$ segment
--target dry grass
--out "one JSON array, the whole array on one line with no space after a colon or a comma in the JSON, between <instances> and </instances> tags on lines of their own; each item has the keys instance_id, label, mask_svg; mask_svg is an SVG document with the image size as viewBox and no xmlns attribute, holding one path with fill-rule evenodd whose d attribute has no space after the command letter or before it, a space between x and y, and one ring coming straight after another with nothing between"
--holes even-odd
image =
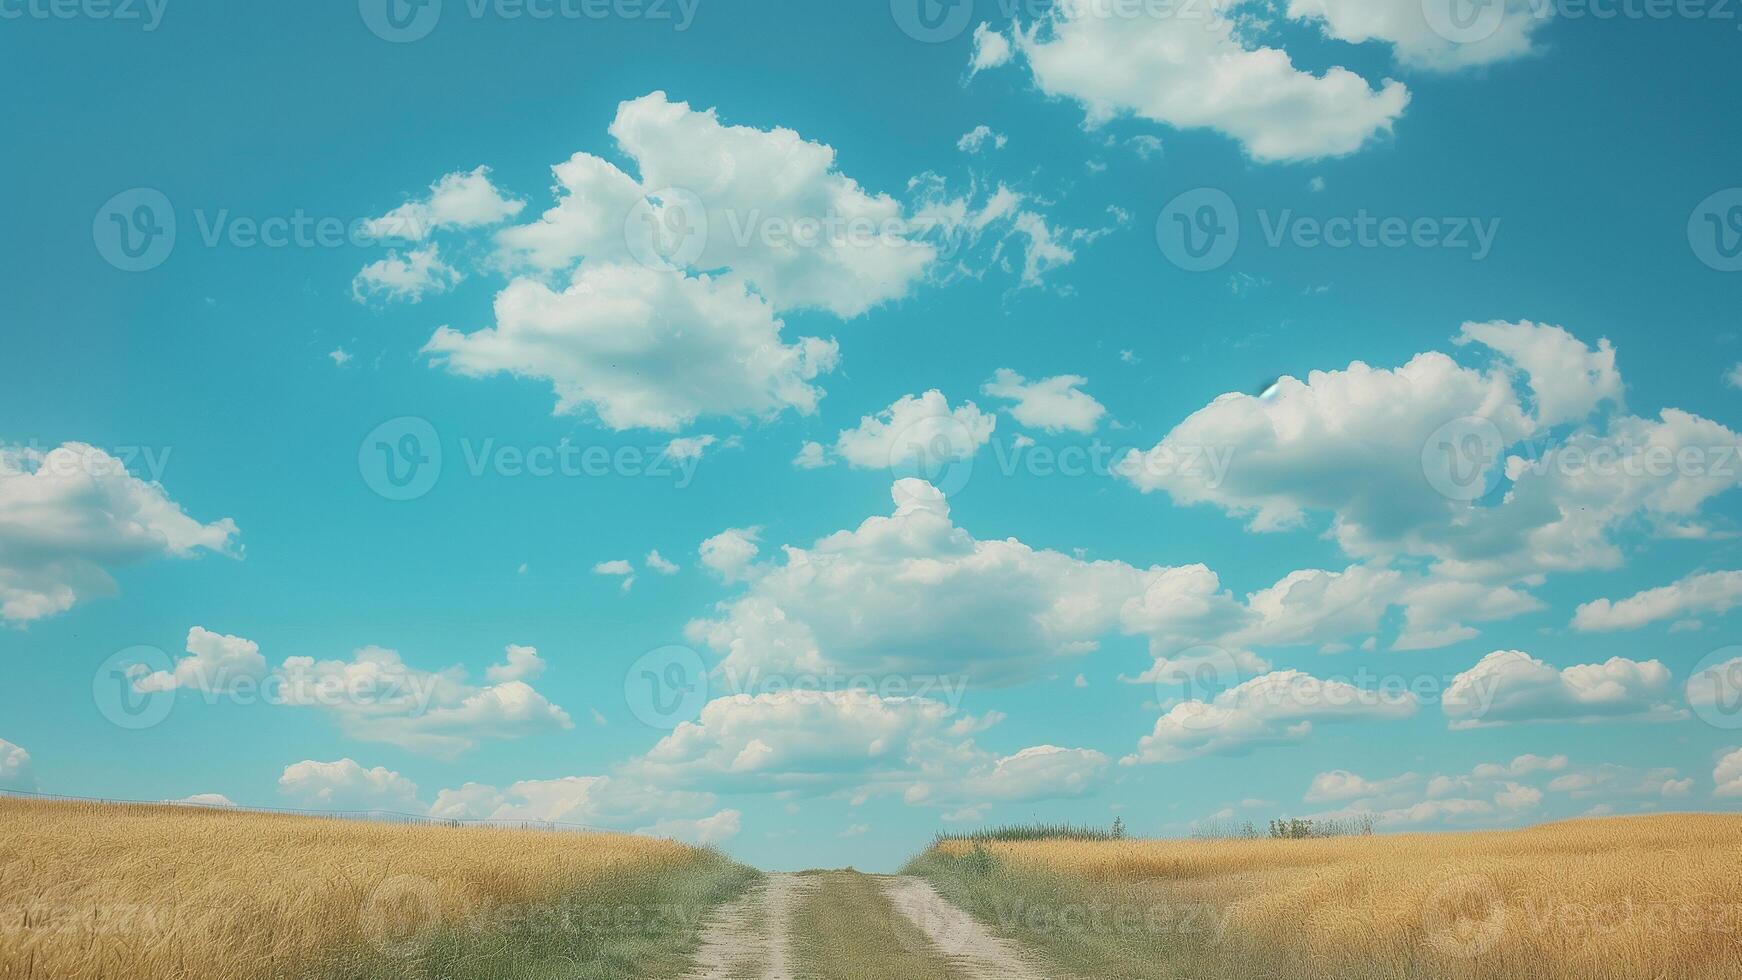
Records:
<instances>
[{"instance_id":1,"label":"dry grass","mask_svg":"<svg viewBox=\"0 0 1742 980\"><path fill-rule=\"evenodd\" d=\"M1004 933L1051 952L1066 971L1099 977L1449 977L1488 980L1658 980L1734 980L1742 970L1742 816L1668 815L1571 821L1517 831L1290 840L993 842L983 845L993 860L976 860L971 842L943 842L911 867Z\"/></svg>"},{"instance_id":2,"label":"dry grass","mask_svg":"<svg viewBox=\"0 0 1742 980\"><path fill-rule=\"evenodd\" d=\"M755 874L714 854L666 841L631 836L412 826L159 806L106 806L0 799L0 977L249 980L266 977L519 976L603 977L676 974L704 909L741 888Z\"/></svg>"}]
</instances>

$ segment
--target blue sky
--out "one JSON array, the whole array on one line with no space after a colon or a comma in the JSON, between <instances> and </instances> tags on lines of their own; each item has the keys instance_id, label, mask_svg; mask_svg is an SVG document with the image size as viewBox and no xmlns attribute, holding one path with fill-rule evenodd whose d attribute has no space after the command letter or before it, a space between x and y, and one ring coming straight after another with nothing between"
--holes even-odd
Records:
<instances>
[{"instance_id":1,"label":"blue sky","mask_svg":"<svg viewBox=\"0 0 1742 980\"><path fill-rule=\"evenodd\" d=\"M6 211L0 510L0 785L66 794L541 818L706 839L761 867L894 866L938 830L1033 818L1125 822L1139 834L1185 834L1199 821L1372 811L1388 830L1511 825L1595 812L1732 808L1742 788L1742 719L1735 715L1737 403L1741 124L1721 110L1739 39L1734 15L1599 18L1516 6L1449 41L1416 4L1357 0L1121 16L1124 6L942 8L935 40L902 4L573 5L546 19L449 0L397 35L371 0L321 11L172 0L135 18L3 4ZM162 719L140 729L114 723L122 689ZM1205 228L1239 225L1238 245L1196 257ZM1479 500L1447 468L1444 444L1483 476ZM1339 222L1371 221L1368 241L1334 248ZM817 243L791 240L805 219L839 223Z\"/></svg>"}]
</instances>

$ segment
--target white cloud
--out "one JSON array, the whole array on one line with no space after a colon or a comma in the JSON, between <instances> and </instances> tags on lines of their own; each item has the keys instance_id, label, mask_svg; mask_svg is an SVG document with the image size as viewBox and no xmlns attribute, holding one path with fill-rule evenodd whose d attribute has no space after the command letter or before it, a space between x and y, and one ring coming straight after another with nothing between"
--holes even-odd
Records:
<instances>
[{"instance_id":1,"label":"white cloud","mask_svg":"<svg viewBox=\"0 0 1742 980\"><path fill-rule=\"evenodd\" d=\"M1618 601L1601 598L1577 606L1572 622L1574 628L1583 631L1607 631L1635 629L1655 621L1678 618L1690 613L1722 614L1742 603L1742 571L1719 571L1689 575L1669 585L1646 590Z\"/></svg>"},{"instance_id":2,"label":"white cloud","mask_svg":"<svg viewBox=\"0 0 1742 980\"><path fill-rule=\"evenodd\" d=\"M875 469L968 460L990 440L997 419L968 401L952 410L946 397L936 388L919 395L905 395L875 416L864 416L857 428L841 431L833 449L853 467Z\"/></svg>"},{"instance_id":3,"label":"white cloud","mask_svg":"<svg viewBox=\"0 0 1742 980\"><path fill-rule=\"evenodd\" d=\"M1455 678L1442 699L1442 709L1455 730L1533 721L1662 720L1684 717L1686 712L1668 701L1671 673L1657 660L1639 662L1617 657L1600 664L1575 665L1561 670L1518 650L1496 650Z\"/></svg>"},{"instance_id":4,"label":"white cloud","mask_svg":"<svg viewBox=\"0 0 1742 980\"><path fill-rule=\"evenodd\" d=\"M372 646L357 650L351 660L320 660L307 656L288 657L273 677L285 705L323 709L335 719L341 731L352 738L395 745L416 752L449 759L475 747L481 739L508 739L574 727L568 714L519 678L495 681L480 687L467 682L465 669L455 666L433 673L409 667L396 651ZM538 670L532 648L510 646L504 663L486 672L501 678Z\"/></svg>"},{"instance_id":5,"label":"white cloud","mask_svg":"<svg viewBox=\"0 0 1742 980\"><path fill-rule=\"evenodd\" d=\"M1714 768L1713 777L1716 787L1713 795L1720 797L1742 797L1742 747L1731 751L1720 759Z\"/></svg>"},{"instance_id":6,"label":"white cloud","mask_svg":"<svg viewBox=\"0 0 1742 980\"><path fill-rule=\"evenodd\" d=\"M706 817L689 819L677 818L667 818L634 831L639 834L667 838L699 846L718 845L737 837L741 831L742 813L735 809L726 809Z\"/></svg>"},{"instance_id":7,"label":"white cloud","mask_svg":"<svg viewBox=\"0 0 1742 980\"><path fill-rule=\"evenodd\" d=\"M354 357L341 347L336 348L327 355L334 363L337 367L343 367L349 363Z\"/></svg>"},{"instance_id":8,"label":"white cloud","mask_svg":"<svg viewBox=\"0 0 1742 980\"><path fill-rule=\"evenodd\" d=\"M1327 37L1354 44L1373 41L1390 43L1398 64L1419 70L1447 71L1505 61L1532 53L1532 35L1549 20L1537 12L1553 8L1540 7L1527 0L1504 0L1477 13L1475 22L1468 25L1453 19L1455 0L1290 0L1286 16L1298 21L1318 23Z\"/></svg>"},{"instance_id":9,"label":"white cloud","mask_svg":"<svg viewBox=\"0 0 1742 980\"><path fill-rule=\"evenodd\" d=\"M703 541L697 550L702 565L728 583L743 580L749 575L753 563L759 552L758 543L761 528L730 528Z\"/></svg>"},{"instance_id":10,"label":"white cloud","mask_svg":"<svg viewBox=\"0 0 1742 980\"><path fill-rule=\"evenodd\" d=\"M174 800L169 800L164 802L207 807L236 807L235 803L223 794L207 793L201 793Z\"/></svg>"},{"instance_id":11,"label":"white cloud","mask_svg":"<svg viewBox=\"0 0 1742 980\"><path fill-rule=\"evenodd\" d=\"M505 659L502 664L492 665L486 669L486 678L492 683L500 684L517 681L531 681L541 676L546 666L535 647L510 644L505 649Z\"/></svg>"},{"instance_id":12,"label":"white cloud","mask_svg":"<svg viewBox=\"0 0 1742 980\"><path fill-rule=\"evenodd\" d=\"M117 590L109 570L150 559L191 558L204 551L231 555L238 527L229 517L206 525L187 516L159 484L131 477L122 461L83 443L67 443L45 453L34 449L0 446L0 621L27 622L63 612L82 600Z\"/></svg>"},{"instance_id":13,"label":"white cloud","mask_svg":"<svg viewBox=\"0 0 1742 980\"><path fill-rule=\"evenodd\" d=\"M1014 53L1009 39L1001 33L993 31L987 23L981 22L973 32L973 52L970 68L970 75L1009 63Z\"/></svg>"},{"instance_id":14,"label":"white cloud","mask_svg":"<svg viewBox=\"0 0 1742 980\"><path fill-rule=\"evenodd\" d=\"M674 575L680 570L678 565L662 557L658 550L654 549L649 551L644 560L648 568L662 575Z\"/></svg>"},{"instance_id":15,"label":"white cloud","mask_svg":"<svg viewBox=\"0 0 1742 980\"><path fill-rule=\"evenodd\" d=\"M1252 678L1218 694L1208 701L1191 700L1175 705L1158 719L1151 734L1141 737L1137 751L1121 760L1125 764L1175 762L1202 756L1242 754L1257 746L1303 741L1316 723L1358 720L1393 720L1411 717L1419 707L1413 696L1362 689L1342 681L1319 679L1295 670L1283 670Z\"/></svg>"},{"instance_id":16,"label":"white cloud","mask_svg":"<svg viewBox=\"0 0 1742 980\"><path fill-rule=\"evenodd\" d=\"M1461 366L1442 353L1422 353L1394 371L1355 362L1343 370L1310 373L1305 382L1285 376L1263 397L1225 394L1177 425L1154 449L1121 460L1120 474L1144 490L1163 489L1180 503L1209 503L1248 519L1253 530L1270 531L1302 525L1309 513L1330 513L1330 532L1347 553L1370 557L1418 555L1436 559L1435 576L1442 579L1518 581L1550 571L1614 567L1622 559L1612 533L1631 521L1684 537L1704 530L1687 522L1708 498L1737 484L1735 470L1670 465L1684 449L1734 447L1740 437L1718 424L1669 408L1656 421L1616 414L1600 430L1588 424L1555 441L1550 431L1618 402L1622 389L1608 344L1587 348L1558 327L1524 323L1467 325L1458 342L1483 344L1496 354L1487 370ZM1220 447L1234 460L1223 475L1181 465L1204 447ZM1486 487L1503 487L1492 506L1470 506ZM1529 458L1502 452L1529 440Z\"/></svg>"},{"instance_id":17,"label":"white cloud","mask_svg":"<svg viewBox=\"0 0 1742 980\"><path fill-rule=\"evenodd\" d=\"M277 783L282 793L302 807L326 810L382 810L421 814L425 808L417 799L417 784L398 773L382 767L366 769L349 757L332 762L306 760L286 767Z\"/></svg>"},{"instance_id":18,"label":"white cloud","mask_svg":"<svg viewBox=\"0 0 1742 980\"><path fill-rule=\"evenodd\" d=\"M1239 623L1239 606L1203 566L1138 568L1119 562L1081 560L1056 551L1036 550L1014 539L978 541L952 524L944 495L925 481L904 478L891 487L894 515L868 517L857 529L834 532L808 547L785 546L782 562L751 567L742 540L731 539L730 559L719 563L752 583L743 595L720 605L718 619L691 622L687 635L726 655L727 669L968 676L984 681L1014 681L1096 648L1100 636L1114 630L1150 636L1159 656Z\"/></svg>"},{"instance_id":19,"label":"white cloud","mask_svg":"<svg viewBox=\"0 0 1742 980\"><path fill-rule=\"evenodd\" d=\"M364 266L353 279L352 294L356 301L362 303L374 299L418 303L426 294L438 294L451 288L463 279L463 274L440 258L438 245L432 244L402 253L390 250L386 257Z\"/></svg>"},{"instance_id":20,"label":"white cloud","mask_svg":"<svg viewBox=\"0 0 1742 980\"><path fill-rule=\"evenodd\" d=\"M989 769L970 774L960 785L960 799L972 801L1012 802L1051 798L1071 798L1084 796L1099 788L1105 776L1110 761L1102 753L1088 749L1041 745L1027 748L996 760ZM933 794L950 787L935 787Z\"/></svg>"},{"instance_id":21,"label":"white cloud","mask_svg":"<svg viewBox=\"0 0 1742 980\"><path fill-rule=\"evenodd\" d=\"M480 166L469 172L457 171L445 175L430 185L430 193L426 198L407 202L364 224L366 232L376 238L422 241L438 230L453 228L474 228L501 223L519 214L524 207L524 202L507 198L492 184L487 167Z\"/></svg>"},{"instance_id":22,"label":"white cloud","mask_svg":"<svg viewBox=\"0 0 1742 980\"><path fill-rule=\"evenodd\" d=\"M1299 160L1352 153L1377 134L1387 133L1410 101L1409 91L1400 83L1387 79L1377 89L1349 70L1335 66L1319 76L1296 68L1286 51L1269 47L1248 47L1222 7L1206 9L1202 18L1167 16L1114 16L1094 0L1061 0L1038 22L1014 33L1014 49L1028 64L1037 86L1046 94L1080 102L1093 126L1127 113L1182 129L1210 127L1239 141L1250 156L1260 161ZM976 32L975 71L1011 59L1005 38L988 32Z\"/></svg>"},{"instance_id":23,"label":"white cloud","mask_svg":"<svg viewBox=\"0 0 1742 980\"><path fill-rule=\"evenodd\" d=\"M1737 656L1725 662L1717 663L1691 674L1685 685L1685 695L1689 705L1705 717L1728 719L1734 715L1742 703L1742 656Z\"/></svg>"},{"instance_id":24,"label":"white cloud","mask_svg":"<svg viewBox=\"0 0 1742 980\"><path fill-rule=\"evenodd\" d=\"M1140 134L1130 138L1127 142L1134 150L1140 159L1148 160L1161 154L1163 149L1163 142L1159 138L1149 134Z\"/></svg>"},{"instance_id":25,"label":"white cloud","mask_svg":"<svg viewBox=\"0 0 1742 980\"><path fill-rule=\"evenodd\" d=\"M666 791L617 774L519 781L503 789L470 782L458 788L440 790L430 810L431 817L512 824L526 822L567 824L622 831L664 818L679 821L704 814L716 802L710 794ZM723 833L737 818L716 816L715 831Z\"/></svg>"},{"instance_id":26,"label":"white cloud","mask_svg":"<svg viewBox=\"0 0 1742 980\"><path fill-rule=\"evenodd\" d=\"M688 265L699 270L729 269L732 280L750 284L779 311L818 307L846 319L906 294L926 273L938 254L931 244L903 235L833 233L826 228L813 248L800 246L797 233L780 242L764 233L819 219L851 227L900 228L907 218L900 203L888 195L869 193L838 168L834 149L781 127L767 130L721 124L714 110L698 111L657 92L621 104L609 131L622 151L636 163L639 180L601 159L582 152L554 169L563 199L534 223L504 230L498 237L504 248L544 268L561 268L583 255L590 261L621 261L631 253L626 237L647 233L627 222L634 206L669 188L680 188L694 196L656 203L649 216L689 221L696 233L684 242L701 248ZM702 216L684 212L699 205Z\"/></svg>"},{"instance_id":27,"label":"white cloud","mask_svg":"<svg viewBox=\"0 0 1742 980\"><path fill-rule=\"evenodd\" d=\"M702 416L769 418L789 408L809 415L823 394L808 382L835 367L839 351L834 342L805 336L789 346L781 341L781 324L766 301L731 279L677 276L634 265L600 265L589 262L576 272L568 288L560 293L533 279L514 280L495 298L496 325L467 335L443 326L423 348L453 372L475 378L503 372L549 380L557 397L556 415L594 413L607 428L674 430Z\"/></svg>"},{"instance_id":28,"label":"white cloud","mask_svg":"<svg viewBox=\"0 0 1742 980\"><path fill-rule=\"evenodd\" d=\"M187 635L186 648L189 656L178 659L172 672L162 671L134 677L133 686L138 692L167 691L183 688L205 692L231 691L237 687L256 684L268 675L268 666L256 643L238 636L222 635L195 625Z\"/></svg>"},{"instance_id":29,"label":"white cloud","mask_svg":"<svg viewBox=\"0 0 1742 980\"><path fill-rule=\"evenodd\" d=\"M823 468L832 465L832 461L828 458L826 449L821 443L813 441L806 441L802 445L800 450L793 460L794 468L809 470Z\"/></svg>"},{"instance_id":30,"label":"white cloud","mask_svg":"<svg viewBox=\"0 0 1742 980\"><path fill-rule=\"evenodd\" d=\"M1007 143L1007 138L1004 134L996 133L985 124L981 124L962 136L957 143L957 148L963 152L972 153L980 153L989 142L994 149L1002 149Z\"/></svg>"},{"instance_id":31,"label":"white cloud","mask_svg":"<svg viewBox=\"0 0 1742 980\"><path fill-rule=\"evenodd\" d=\"M1082 433L1092 433L1106 410L1104 406L1081 389L1088 379L1075 375L1060 375L1031 382L1010 369L998 369L982 389L986 395L1015 402L1008 411L1019 423L1051 433L1069 430Z\"/></svg>"},{"instance_id":32,"label":"white cloud","mask_svg":"<svg viewBox=\"0 0 1742 980\"><path fill-rule=\"evenodd\" d=\"M1333 770L1316 774L1304 798L1305 802L1334 802L1388 794L1418 782L1420 777L1413 773L1407 773L1386 779L1370 780L1347 770Z\"/></svg>"},{"instance_id":33,"label":"white cloud","mask_svg":"<svg viewBox=\"0 0 1742 980\"><path fill-rule=\"evenodd\" d=\"M1695 781L1691 778L1682 778L1678 770L1671 767L1641 769L1610 763L1604 763L1594 766L1580 767L1550 780L1545 788L1550 792L1565 794L1574 799L1604 798L1610 800L1646 800L1681 799L1690 795Z\"/></svg>"},{"instance_id":34,"label":"white cloud","mask_svg":"<svg viewBox=\"0 0 1742 980\"><path fill-rule=\"evenodd\" d=\"M592 567L594 574L621 578L620 590L626 593L632 588L635 578L633 566L626 560L619 559L599 562Z\"/></svg>"},{"instance_id":35,"label":"white cloud","mask_svg":"<svg viewBox=\"0 0 1742 980\"><path fill-rule=\"evenodd\" d=\"M1737 388L1742 388L1742 361L1734 365L1726 372L1725 377L1726 382L1732 387Z\"/></svg>"},{"instance_id":36,"label":"white cloud","mask_svg":"<svg viewBox=\"0 0 1742 980\"><path fill-rule=\"evenodd\" d=\"M671 459L680 461L700 458L706 449L718 442L717 437L710 434L692 437L682 437L671 439L666 448L666 453Z\"/></svg>"},{"instance_id":37,"label":"white cloud","mask_svg":"<svg viewBox=\"0 0 1742 980\"><path fill-rule=\"evenodd\" d=\"M4 739L0 739L0 789L30 792L36 790L36 783L31 765L31 758L28 752L20 746Z\"/></svg>"},{"instance_id":38,"label":"white cloud","mask_svg":"<svg viewBox=\"0 0 1742 980\"><path fill-rule=\"evenodd\" d=\"M881 697L863 689L830 691L798 690L717 698L705 705L697 722L685 722L629 767L638 776L659 785L737 792L847 793L858 799L875 792L900 793L908 803L950 807L1082 796L1100 787L1109 761L1097 751L1041 745L999 758L974 746L971 735L995 722L996 717L957 716L942 702L924 698Z\"/></svg>"}]
</instances>

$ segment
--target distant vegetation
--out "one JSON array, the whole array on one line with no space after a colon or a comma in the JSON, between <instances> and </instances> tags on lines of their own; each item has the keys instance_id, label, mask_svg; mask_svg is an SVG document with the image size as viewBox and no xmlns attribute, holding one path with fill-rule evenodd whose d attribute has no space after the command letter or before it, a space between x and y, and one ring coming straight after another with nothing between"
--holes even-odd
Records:
<instances>
[{"instance_id":1,"label":"distant vegetation","mask_svg":"<svg viewBox=\"0 0 1742 980\"><path fill-rule=\"evenodd\" d=\"M90 805L0 798L0 978L7 980L208 980L433 978L490 980L673 977L685 971L703 913L753 882L758 874L711 852L664 840L623 835L419 826L165 806Z\"/></svg>"},{"instance_id":2,"label":"distant vegetation","mask_svg":"<svg viewBox=\"0 0 1742 980\"><path fill-rule=\"evenodd\" d=\"M1278 825L1276 839L1263 832L1209 840L1000 839L992 835L942 841L909 863L906 872L928 878L940 892L1000 933L1044 955L1057 976L1113 980L1182 976L1202 980L1268 977L1314 980L1730 980L1742 977L1742 876L1735 874L1742 843L1742 816L1693 814L1570 821L1517 831L1326 837L1322 826Z\"/></svg>"},{"instance_id":3,"label":"distant vegetation","mask_svg":"<svg viewBox=\"0 0 1742 980\"><path fill-rule=\"evenodd\" d=\"M1101 841L1125 838L1125 829L1122 819L1116 818L1111 827L1096 827L1063 823L1034 823L1006 825L961 833L938 833L935 842L939 844L950 841L1031 841L1055 839L1060 840Z\"/></svg>"}]
</instances>

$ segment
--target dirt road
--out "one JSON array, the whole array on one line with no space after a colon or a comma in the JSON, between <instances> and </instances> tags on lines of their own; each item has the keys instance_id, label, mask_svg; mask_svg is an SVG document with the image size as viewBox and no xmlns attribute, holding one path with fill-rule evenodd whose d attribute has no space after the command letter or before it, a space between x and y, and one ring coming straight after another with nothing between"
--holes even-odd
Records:
<instances>
[{"instance_id":1,"label":"dirt road","mask_svg":"<svg viewBox=\"0 0 1742 980\"><path fill-rule=\"evenodd\" d=\"M892 980L911 977L945 980L1047 980L1048 975L1012 943L994 936L986 927L942 898L928 883L918 878L867 876L849 871L805 874L773 874L739 900L717 909L707 920L695 964L682 980Z\"/></svg>"}]
</instances>

